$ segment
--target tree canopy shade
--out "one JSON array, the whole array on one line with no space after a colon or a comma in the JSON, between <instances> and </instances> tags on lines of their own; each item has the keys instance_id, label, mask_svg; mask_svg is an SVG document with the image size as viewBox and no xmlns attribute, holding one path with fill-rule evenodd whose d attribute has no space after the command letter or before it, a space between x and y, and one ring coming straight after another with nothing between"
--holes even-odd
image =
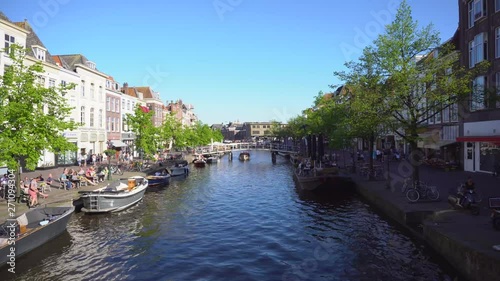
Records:
<instances>
[{"instance_id":1,"label":"tree canopy shade","mask_svg":"<svg viewBox=\"0 0 500 281\"><path fill-rule=\"evenodd\" d=\"M65 131L77 129L77 124L71 121L67 121L72 109L68 104L64 96L67 90L74 88L73 84L63 86L46 88L42 83L40 78L45 72L41 63L26 64L30 61L26 56L26 52L21 46L13 44L10 48L8 54L11 64L5 68L4 76L0 76L0 161L5 162L9 168L18 169L20 159L24 159L28 169L35 169L45 149L52 152L76 151L77 147L71 143L61 134Z\"/></svg>"}]
</instances>

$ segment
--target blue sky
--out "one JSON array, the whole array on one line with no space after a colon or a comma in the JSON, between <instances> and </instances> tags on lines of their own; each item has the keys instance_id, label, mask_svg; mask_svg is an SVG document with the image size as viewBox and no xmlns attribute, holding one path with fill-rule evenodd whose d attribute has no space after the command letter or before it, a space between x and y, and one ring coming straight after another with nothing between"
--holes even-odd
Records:
<instances>
[{"instance_id":1,"label":"blue sky","mask_svg":"<svg viewBox=\"0 0 500 281\"><path fill-rule=\"evenodd\" d=\"M235 121L286 121L311 105L319 91L330 92L329 85L341 83L333 75L333 71L342 70L344 62L356 59L363 48L374 40L385 24L394 19L395 7L399 6L399 0L359 0L345 1L323 0L169 0L162 1L39 0L1 1L0 10L13 21L28 20L51 54L82 54L96 63L99 70L112 76L120 83L128 82L129 86L150 86L160 93L163 101L180 99L194 105L196 113L203 123L208 124ZM413 17L423 26L432 23L444 41L452 36L458 25L458 0L407 0L412 7Z\"/></svg>"}]
</instances>

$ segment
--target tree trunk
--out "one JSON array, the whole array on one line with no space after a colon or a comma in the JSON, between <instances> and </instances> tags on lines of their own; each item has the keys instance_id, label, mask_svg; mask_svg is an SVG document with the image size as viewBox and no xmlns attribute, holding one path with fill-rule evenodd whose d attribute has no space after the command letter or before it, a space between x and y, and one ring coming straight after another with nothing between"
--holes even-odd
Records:
<instances>
[{"instance_id":1,"label":"tree trunk","mask_svg":"<svg viewBox=\"0 0 500 281\"><path fill-rule=\"evenodd\" d=\"M369 140L369 181L374 180L374 163L373 154L374 150L373 146L375 141L375 137L373 133L372 133Z\"/></svg>"},{"instance_id":2,"label":"tree trunk","mask_svg":"<svg viewBox=\"0 0 500 281\"><path fill-rule=\"evenodd\" d=\"M420 149L419 149L416 141L412 140L410 143L411 150L409 159L412 169L412 178L413 182L419 182L420 177L419 172L419 167L421 164L421 153Z\"/></svg>"}]
</instances>

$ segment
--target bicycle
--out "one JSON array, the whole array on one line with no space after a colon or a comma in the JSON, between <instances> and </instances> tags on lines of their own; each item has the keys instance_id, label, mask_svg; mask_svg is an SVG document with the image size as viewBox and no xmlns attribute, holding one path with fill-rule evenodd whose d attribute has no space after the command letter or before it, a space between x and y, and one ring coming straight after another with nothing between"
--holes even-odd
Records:
<instances>
[{"instance_id":1,"label":"bicycle","mask_svg":"<svg viewBox=\"0 0 500 281\"><path fill-rule=\"evenodd\" d=\"M438 200L440 196L439 192L436 186L429 186L425 183L420 181L415 181L410 187L408 182L412 178L406 178L403 184L403 191L405 194L407 199L411 202L416 202L421 199Z\"/></svg>"},{"instance_id":2,"label":"bicycle","mask_svg":"<svg viewBox=\"0 0 500 281\"><path fill-rule=\"evenodd\" d=\"M123 175L124 172L123 171L120 167L120 165L112 165L110 168L110 172L113 174Z\"/></svg>"}]
</instances>

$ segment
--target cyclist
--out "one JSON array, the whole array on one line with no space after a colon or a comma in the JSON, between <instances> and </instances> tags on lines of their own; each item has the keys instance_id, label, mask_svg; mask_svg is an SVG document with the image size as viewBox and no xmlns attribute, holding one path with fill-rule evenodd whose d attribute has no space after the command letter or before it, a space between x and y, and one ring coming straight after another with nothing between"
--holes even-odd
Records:
<instances>
[{"instance_id":1,"label":"cyclist","mask_svg":"<svg viewBox=\"0 0 500 281\"><path fill-rule=\"evenodd\" d=\"M456 204L461 207L462 207L462 203L463 205L466 197L465 194L474 192L475 188L475 184L473 181L471 176L469 176L466 181L464 185L462 185L462 189L458 194L459 198L459 202Z\"/></svg>"}]
</instances>

